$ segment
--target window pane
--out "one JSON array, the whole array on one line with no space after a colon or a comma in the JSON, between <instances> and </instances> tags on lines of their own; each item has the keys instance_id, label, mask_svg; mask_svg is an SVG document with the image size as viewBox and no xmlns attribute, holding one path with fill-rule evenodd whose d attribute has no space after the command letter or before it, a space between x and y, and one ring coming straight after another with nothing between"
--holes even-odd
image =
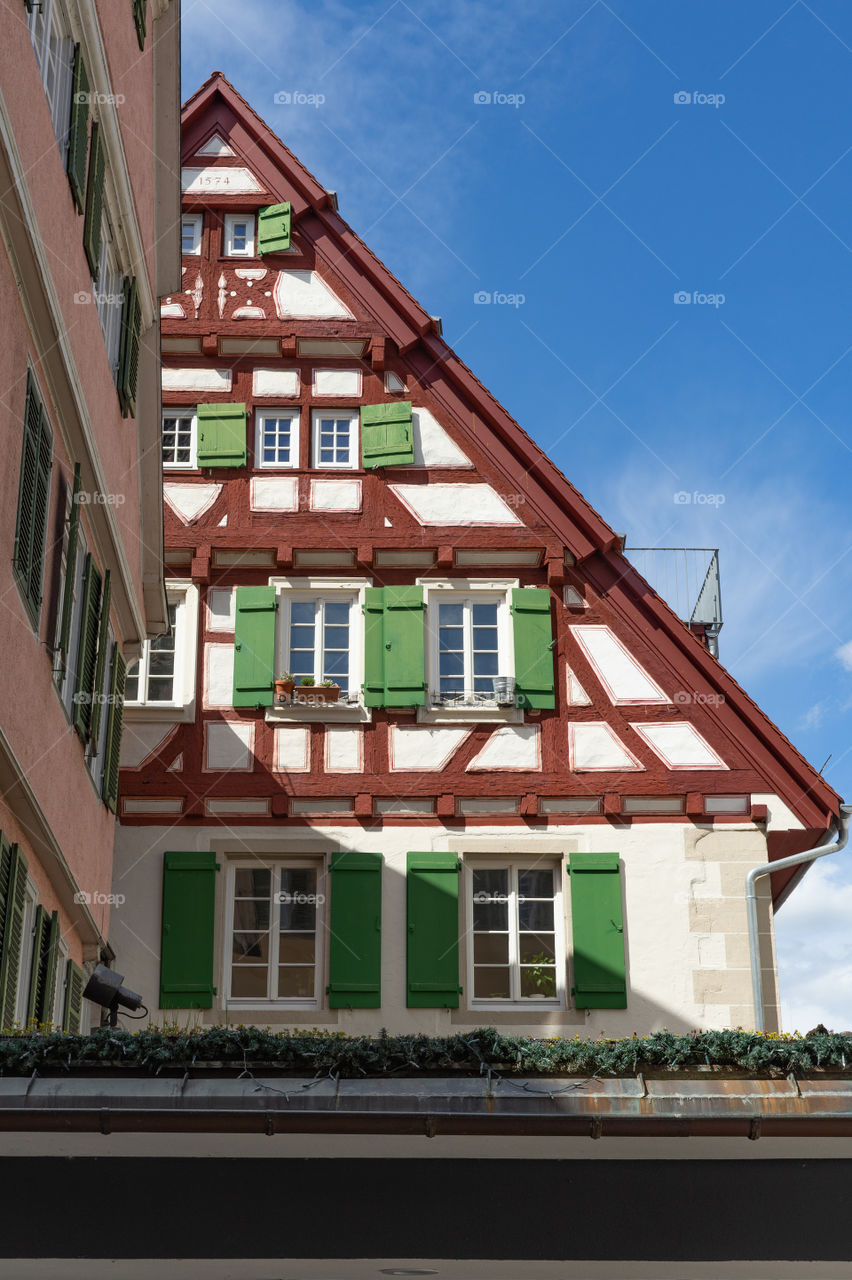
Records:
<instances>
[{"instance_id":1,"label":"window pane","mask_svg":"<svg viewBox=\"0 0 852 1280\"><path fill-rule=\"evenodd\" d=\"M463 648L463 629L460 627L442 625L439 630L439 649L442 651L461 651Z\"/></svg>"},{"instance_id":2,"label":"window pane","mask_svg":"<svg viewBox=\"0 0 852 1280\"><path fill-rule=\"evenodd\" d=\"M553 901L529 901L518 902L519 929L536 931L540 930L553 931L554 924Z\"/></svg>"},{"instance_id":3,"label":"window pane","mask_svg":"<svg viewBox=\"0 0 852 1280\"><path fill-rule=\"evenodd\" d=\"M268 972L267 967L265 965L248 967L240 966L233 966L231 978L231 994L233 998L266 998L267 994Z\"/></svg>"},{"instance_id":4,"label":"window pane","mask_svg":"<svg viewBox=\"0 0 852 1280\"><path fill-rule=\"evenodd\" d=\"M234 928L238 931L264 931L269 929L270 911L268 898L260 899L241 898L234 901Z\"/></svg>"},{"instance_id":5,"label":"window pane","mask_svg":"<svg viewBox=\"0 0 852 1280\"><path fill-rule=\"evenodd\" d=\"M553 870L529 870L518 870L518 891L520 896L528 898L553 897Z\"/></svg>"},{"instance_id":6,"label":"window pane","mask_svg":"<svg viewBox=\"0 0 852 1280\"><path fill-rule=\"evenodd\" d=\"M509 957L509 939L508 934L474 934L474 963L479 964L507 964Z\"/></svg>"},{"instance_id":7,"label":"window pane","mask_svg":"<svg viewBox=\"0 0 852 1280\"><path fill-rule=\"evenodd\" d=\"M350 608L349 603L328 601L325 605L325 618L326 624L346 625L348 628Z\"/></svg>"},{"instance_id":8,"label":"window pane","mask_svg":"<svg viewBox=\"0 0 852 1280\"><path fill-rule=\"evenodd\" d=\"M235 871L235 897L269 897L270 891L270 879L271 873L269 869L258 868L244 869L240 868Z\"/></svg>"},{"instance_id":9,"label":"window pane","mask_svg":"<svg viewBox=\"0 0 852 1280\"><path fill-rule=\"evenodd\" d=\"M315 991L315 969L311 966L279 966L278 997L291 999L306 998L313 998Z\"/></svg>"},{"instance_id":10,"label":"window pane","mask_svg":"<svg viewBox=\"0 0 852 1280\"><path fill-rule=\"evenodd\" d=\"M493 627L497 627L497 620L498 606L496 602L493 603L474 603L472 607L473 623L475 627L486 626Z\"/></svg>"},{"instance_id":11,"label":"window pane","mask_svg":"<svg viewBox=\"0 0 852 1280\"><path fill-rule=\"evenodd\" d=\"M348 649L349 641L349 630L348 626L331 625L326 625L325 630L324 642L327 649L332 649L343 650Z\"/></svg>"},{"instance_id":12,"label":"window pane","mask_svg":"<svg viewBox=\"0 0 852 1280\"><path fill-rule=\"evenodd\" d=\"M555 962L555 935L551 933L535 934L522 932L519 936L519 959L522 964Z\"/></svg>"},{"instance_id":13,"label":"window pane","mask_svg":"<svg viewBox=\"0 0 852 1280\"><path fill-rule=\"evenodd\" d=\"M232 957L235 962L256 964L265 966L268 960L268 948L269 936L268 932L235 932L233 940L233 952Z\"/></svg>"},{"instance_id":14,"label":"window pane","mask_svg":"<svg viewBox=\"0 0 852 1280\"><path fill-rule=\"evenodd\" d=\"M463 617L464 607L461 603L441 603L439 606L439 625L444 626L462 626L464 619Z\"/></svg>"},{"instance_id":15,"label":"window pane","mask_svg":"<svg viewBox=\"0 0 852 1280\"><path fill-rule=\"evenodd\" d=\"M534 968L525 967L521 968L521 989L520 993L522 998L540 997L553 998L558 994L554 967L538 966Z\"/></svg>"},{"instance_id":16,"label":"window pane","mask_svg":"<svg viewBox=\"0 0 852 1280\"><path fill-rule=\"evenodd\" d=\"M279 960L281 964L313 964L315 960L316 937L314 933L288 933L280 937L279 954Z\"/></svg>"},{"instance_id":17,"label":"window pane","mask_svg":"<svg viewBox=\"0 0 852 1280\"><path fill-rule=\"evenodd\" d=\"M509 874L508 869L474 869L472 878L474 897L478 894L485 895L486 898L495 895L507 895L509 886Z\"/></svg>"},{"instance_id":18,"label":"window pane","mask_svg":"<svg viewBox=\"0 0 852 1280\"><path fill-rule=\"evenodd\" d=\"M474 896L473 925L475 931L483 931L504 930L508 928L508 902L483 901Z\"/></svg>"},{"instance_id":19,"label":"window pane","mask_svg":"<svg viewBox=\"0 0 852 1280\"><path fill-rule=\"evenodd\" d=\"M476 967L474 971L474 997L481 999L509 999L511 995L510 976L510 969L506 967Z\"/></svg>"},{"instance_id":20,"label":"window pane","mask_svg":"<svg viewBox=\"0 0 852 1280\"><path fill-rule=\"evenodd\" d=\"M127 669L125 689L125 701L138 701L139 672L139 661L135 660Z\"/></svg>"},{"instance_id":21,"label":"window pane","mask_svg":"<svg viewBox=\"0 0 852 1280\"><path fill-rule=\"evenodd\" d=\"M292 625L290 633L291 647L302 649L313 649L314 641L314 628L312 624L310 627L302 625Z\"/></svg>"},{"instance_id":22,"label":"window pane","mask_svg":"<svg viewBox=\"0 0 852 1280\"><path fill-rule=\"evenodd\" d=\"M304 624L309 623L313 626L315 611L315 604L312 600L304 601L300 601L296 600L291 602L291 622L294 623Z\"/></svg>"}]
</instances>

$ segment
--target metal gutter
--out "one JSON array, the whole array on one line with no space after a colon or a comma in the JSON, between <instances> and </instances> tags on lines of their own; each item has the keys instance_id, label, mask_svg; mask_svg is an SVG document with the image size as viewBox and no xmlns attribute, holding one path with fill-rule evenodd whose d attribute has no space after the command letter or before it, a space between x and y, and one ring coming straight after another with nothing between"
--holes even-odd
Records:
<instances>
[{"instance_id":1,"label":"metal gutter","mask_svg":"<svg viewBox=\"0 0 852 1280\"><path fill-rule=\"evenodd\" d=\"M415 1136L468 1135L624 1137L721 1136L755 1140L762 1137L852 1137L852 1076L770 1080L725 1078L647 1080L641 1076L606 1080L546 1077L337 1080L254 1075L248 1078L140 1078L111 1075L0 1078L0 1132L127 1133L257 1133L393 1134Z\"/></svg>"}]
</instances>

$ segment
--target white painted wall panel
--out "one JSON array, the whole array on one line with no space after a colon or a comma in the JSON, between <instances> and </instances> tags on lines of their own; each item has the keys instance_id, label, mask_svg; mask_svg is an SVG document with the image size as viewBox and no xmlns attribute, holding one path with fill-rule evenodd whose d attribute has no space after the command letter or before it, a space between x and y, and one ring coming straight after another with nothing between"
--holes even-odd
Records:
<instances>
[{"instance_id":1,"label":"white painted wall panel","mask_svg":"<svg viewBox=\"0 0 852 1280\"><path fill-rule=\"evenodd\" d=\"M605 770L616 769L633 770L641 768L615 733L605 722L591 722L569 725L569 741L572 770Z\"/></svg>"},{"instance_id":2,"label":"white painted wall panel","mask_svg":"<svg viewBox=\"0 0 852 1280\"><path fill-rule=\"evenodd\" d=\"M164 366L162 370L162 391L197 391L230 392L232 388L232 375L230 370L211 367L194 368L188 367L172 367Z\"/></svg>"},{"instance_id":3,"label":"white painted wall panel","mask_svg":"<svg viewBox=\"0 0 852 1280\"><path fill-rule=\"evenodd\" d=\"M327 772L363 772L363 730L359 725L345 726L327 726L325 734L325 768Z\"/></svg>"},{"instance_id":4,"label":"white painted wall panel","mask_svg":"<svg viewBox=\"0 0 852 1280\"><path fill-rule=\"evenodd\" d=\"M582 648L609 696L613 702L652 703L668 703L669 699L636 659L626 649L609 627L601 625L582 625L570 626L571 632Z\"/></svg>"},{"instance_id":5,"label":"white painted wall panel","mask_svg":"<svg viewBox=\"0 0 852 1280\"><path fill-rule=\"evenodd\" d=\"M296 369L274 369L256 368L253 372L252 384L253 396L274 396L291 397L299 394L299 375Z\"/></svg>"},{"instance_id":6,"label":"white painted wall panel","mask_svg":"<svg viewBox=\"0 0 852 1280\"><path fill-rule=\"evenodd\" d=\"M310 746L309 729L304 726L285 726L275 728L273 766L276 772L308 772L310 765Z\"/></svg>"},{"instance_id":7,"label":"white painted wall panel","mask_svg":"<svg viewBox=\"0 0 852 1280\"><path fill-rule=\"evenodd\" d=\"M724 769L728 767L692 724L684 721L664 724L633 724L632 728L643 738L668 767L675 769Z\"/></svg>"},{"instance_id":8,"label":"white painted wall panel","mask_svg":"<svg viewBox=\"0 0 852 1280\"><path fill-rule=\"evenodd\" d=\"M361 371L357 369L315 369L313 375L313 393L318 396L360 396L362 383Z\"/></svg>"},{"instance_id":9,"label":"white painted wall panel","mask_svg":"<svg viewBox=\"0 0 852 1280\"><path fill-rule=\"evenodd\" d=\"M205 770L222 770L251 771L253 763L254 724L227 722L205 724Z\"/></svg>"},{"instance_id":10,"label":"white painted wall panel","mask_svg":"<svg viewBox=\"0 0 852 1280\"><path fill-rule=\"evenodd\" d=\"M420 466L469 468L473 465L468 457L455 443L450 436L428 409L415 407L412 411L414 458L415 464Z\"/></svg>"},{"instance_id":11,"label":"white painted wall panel","mask_svg":"<svg viewBox=\"0 0 852 1280\"><path fill-rule=\"evenodd\" d=\"M496 770L537 770L541 768L540 749L540 731L538 725L508 725L501 726L495 730L480 751L467 766L467 771Z\"/></svg>"},{"instance_id":12,"label":"white painted wall panel","mask_svg":"<svg viewBox=\"0 0 852 1280\"><path fill-rule=\"evenodd\" d=\"M280 477L252 477L250 484L250 506L253 511L271 511L294 512L298 510L298 482L296 478Z\"/></svg>"},{"instance_id":13,"label":"white painted wall panel","mask_svg":"<svg viewBox=\"0 0 852 1280\"><path fill-rule=\"evenodd\" d=\"M291 317L306 318L336 318L355 319L354 315L323 281L317 272L308 270L279 271L273 292L276 309L279 318Z\"/></svg>"},{"instance_id":14,"label":"white painted wall panel","mask_svg":"<svg viewBox=\"0 0 852 1280\"><path fill-rule=\"evenodd\" d=\"M391 484L389 488L421 525L521 525L522 521L495 490L485 483L456 484L437 483L422 485Z\"/></svg>"},{"instance_id":15,"label":"white painted wall panel","mask_svg":"<svg viewBox=\"0 0 852 1280\"><path fill-rule=\"evenodd\" d=\"M197 519L212 507L221 492L222 484L184 484L166 481L163 485L163 496L169 506L184 524L188 524Z\"/></svg>"},{"instance_id":16,"label":"white painted wall panel","mask_svg":"<svg viewBox=\"0 0 852 1280\"><path fill-rule=\"evenodd\" d=\"M449 727L397 726L390 727L390 749L391 769L405 771L421 771L442 769L471 731L467 727Z\"/></svg>"},{"instance_id":17,"label":"white painted wall panel","mask_svg":"<svg viewBox=\"0 0 852 1280\"><path fill-rule=\"evenodd\" d=\"M233 706L234 643L210 643L205 645L204 660L204 681L203 704L204 708L221 708Z\"/></svg>"}]
</instances>

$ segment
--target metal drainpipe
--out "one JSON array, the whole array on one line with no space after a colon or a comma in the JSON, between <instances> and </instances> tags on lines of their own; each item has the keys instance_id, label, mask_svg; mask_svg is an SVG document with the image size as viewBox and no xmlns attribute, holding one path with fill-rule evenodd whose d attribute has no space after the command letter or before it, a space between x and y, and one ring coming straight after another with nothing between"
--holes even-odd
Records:
<instances>
[{"instance_id":1,"label":"metal drainpipe","mask_svg":"<svg viewBox=\"0 0 852 1280\"><path fill-rule=\"evenodd\" d=\"M754 868L748 872L746 880L746 897L750 959L754 1008L755 1030L762 1033L765 1029L764 1018L762 974L760 960L756 882L759 878L787 868L810 862L843 849L847 843L852 815L852 804L841 804L837 832L833 839L812 849Z\"/></svg>"}]
</instances>

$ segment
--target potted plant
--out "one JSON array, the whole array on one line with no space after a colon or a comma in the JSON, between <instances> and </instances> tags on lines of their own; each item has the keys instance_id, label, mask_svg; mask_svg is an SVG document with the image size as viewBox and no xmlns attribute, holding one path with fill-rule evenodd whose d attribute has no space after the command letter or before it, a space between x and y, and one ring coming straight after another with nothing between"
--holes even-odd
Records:
<instances>
[{"instance_id":1,"label":"potted plant","mask_svg":"<svg viewBox=\"0 0 852 1280\"><path fill-rule=\"evenodd\" d=\"M331 703L338 701L340 693L340 687L332 680L323 680L316 690L316 696L320 702Z\"/></svg>"},{"instance_id":2,"label":"potted plant","mask_svg":"<svg viewBox=\"0 0 852 1280\"><path fill-rule=\"evenodd\" d=\"M527 998L538 999L553 998L557 993L553 957L544 951L530 957L528 972L538 991Z\"/></svg>"},{"instance_id":3,"label":"potted plant","mask_svg":"<svg viewBox=\"0 0 852 1280\"><path fill-rule=\"evenodd\" d=\"M276 701L283 701L291 699L295 685L295 680L290 672L286 671L274 680L275 690L275 697Z\"/></svg>"}]
</instances>

